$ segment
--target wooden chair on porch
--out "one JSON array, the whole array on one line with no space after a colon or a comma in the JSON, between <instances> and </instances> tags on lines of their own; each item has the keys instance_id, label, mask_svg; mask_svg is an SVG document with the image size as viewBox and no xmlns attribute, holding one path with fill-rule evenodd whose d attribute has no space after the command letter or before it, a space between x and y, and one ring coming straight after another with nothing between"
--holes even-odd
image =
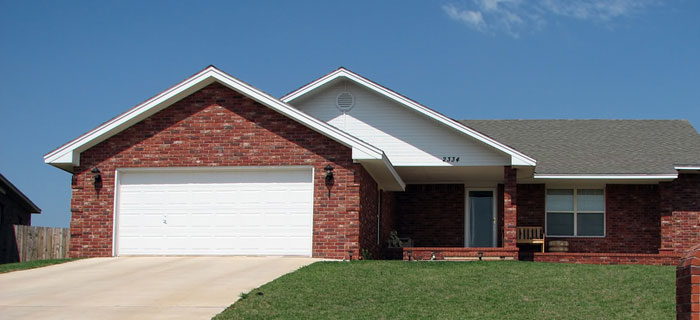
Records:
<instances>
[{"instance_id":1,"label":"wooden chair on porch","mask_svg":"<svg viewBox=\"0 0 700 320\"><path fill-rule=\"evenodd\" d=\"M545 236L542 227L517 227L516 232L517 230L517 237L516 244L537 244L541 245L542 252L545 252Z\"/></svg>"}]
</instances>

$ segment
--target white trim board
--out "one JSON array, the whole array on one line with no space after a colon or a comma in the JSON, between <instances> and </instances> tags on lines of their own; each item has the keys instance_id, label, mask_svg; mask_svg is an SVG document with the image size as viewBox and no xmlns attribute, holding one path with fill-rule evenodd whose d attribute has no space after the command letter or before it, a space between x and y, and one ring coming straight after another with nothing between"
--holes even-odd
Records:
<instances>
[{"instance_id":1,"label":"white trim board","mask_svg":"<svg viewBox=\"0 0 700 320\"><path fill-rule=\"evenodd\" d=\"M587 180L608 179L615 180L619 179L622 180L647 180L651 179L668 180L676 179L678 175L676 174L579 174L534 174L533 179L567 179L578 180L576 179Z\"/></svg>"},{"instance_id":2,"label":"white trim board","mask_svg":"<svg viewBox=\"0 0 700 320\"><path fill-rule=\"evenodd\" d=\"M528 166L536 166L536 160L485 135L418 103L367 79L342 67L281 98L283 102L288 103L340 77L344 77L388 98L446 126L456 130L502 152L511 156L511 165Z\"/></svg>"},{"instance_id":3,"label":"white trim board","mask_svg":"<svg viewBox=\"0 0 700 320\"><path fill-rule=\"evenodd\" d=\"M700 170L700 166L694 165L696 166L682 166L676 165L678 166L674 166L675 171L676 170L683 171L696 171Z\"/></svg>"}]
</instances>

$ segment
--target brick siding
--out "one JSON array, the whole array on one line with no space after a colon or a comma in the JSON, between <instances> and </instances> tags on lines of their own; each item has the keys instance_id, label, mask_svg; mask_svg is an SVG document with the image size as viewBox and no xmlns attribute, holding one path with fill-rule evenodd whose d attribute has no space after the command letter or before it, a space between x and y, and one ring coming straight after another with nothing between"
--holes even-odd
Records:
<instances>
[{"instance_id":1,"label":"brick siding","mask_svg":"<svg viewBox=\"0 0 700 320\"><path fill-rule=\"evenodd\" d=\"M569 242L569 252L635 253L657 253L660 245L660 224L658 185L606 185L606 236L601 238L587 237L552 237L548 240L565 240ZM524 226L545 226L545 186L541 184L518 185L518 224Z\"/></svg>"},{"instance_id":2,"label":"brick siding","mask_svg":"<svg viewBox=\"0 0 700 320\"><path fill-rule=\"evenodd\" d=\"M539 262L552 262L565 263L588 264L619 264L623 265L630 264L655 265L676 265L680 257L674 254L656 254L634 253L584 253L562 252L545 252L547 253L534 252L534 261Z\"/></svg>"},{"instance_id":3,"label":"brick siding","mask_svg":"<svg viewBox=\"0 0 700 320\"><path fill-rule=\"evenodd\" d=\"M700 246L696 245L688 251L682 259L678 263L676 271L676 319L681 320L700 320Z\"/></svg>"},{"instance_id":4,"label":"brick siding","mask_svg":"<svg viewBox=\"0 0 700 320\"><path fill-rule=\"evenodd\" d=\"M326 258L345 258L349 249L359 253L360 184L365 180L364 168L352 162L350 149L218 83L213 83L163 110L83 152L81 156L81 166L74 168L71 208L72 214L70 256L75 257L112 256L113 198L115 168L140 167L202 167L225 166L285 166L306 165L315 167L314 185L313 257ZM334 167L335 182L329 198L323 168L329 164ZM93 179L90 170L96 166L102 171L103 185L98 193L93 187Z\"/></svg>"},{"instance_id":5,"label":"brick siding","mask_svg":"<svg viewBox=\"0 0 700 320\"><path fill-rule=\"evenodd\" d=\"M673 251L678 254L683 254L700 243L700 174L680 174L678 179L672 181L672 205L671 230L665 233L665 235L671 234L671 239Z\"/></svg>"},{"instance_id":6,"label":"brick siding","mask_svg":"<svg viewBox=\"0 0 700 320\"><path fill-rule=\"evenodd\" d=\"M362 250L367 250L371 258L375 259L380 256L380 247L378 241L378 220L377 216L379 203L379 190L376 183L366 170L362 170L358 173L360 176L360 198L359 229L360 251L358 257L362 256Z\"/></svg>"},{"instance_id":7,"label":"brick siding","mask_svg":"<svg viewBox=\"0 0 700 320\"><path fill-rule=\"evenodd\" d=\"M395 218L397 231L399 236L412 238L415 246L424 247L464 247L464 227L465 189L463 184L430 184L428 185L408 185L405 192L396 192L396 207Z\"/></svg>"}]
</instances>

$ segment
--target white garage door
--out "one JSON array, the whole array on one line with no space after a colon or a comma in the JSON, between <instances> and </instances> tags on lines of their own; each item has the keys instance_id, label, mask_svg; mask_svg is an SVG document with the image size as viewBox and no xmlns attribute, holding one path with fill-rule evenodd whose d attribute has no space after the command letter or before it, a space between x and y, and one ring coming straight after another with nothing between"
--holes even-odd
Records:
<instances>
[{"instance_id":1,"label":"white garage door","mask_svg":"<svg viewBox=\"0 0 700 320\"><path fill-rule=\"evenodd\" d=\"M301 255L310 256L312 251L312 228L313 194L312 169L295 167L285 168L261 168L213 169L196 169L164 171L155 169L134 171L120 170L118 176L116 255Z\"/></svg>"}]
</instances>

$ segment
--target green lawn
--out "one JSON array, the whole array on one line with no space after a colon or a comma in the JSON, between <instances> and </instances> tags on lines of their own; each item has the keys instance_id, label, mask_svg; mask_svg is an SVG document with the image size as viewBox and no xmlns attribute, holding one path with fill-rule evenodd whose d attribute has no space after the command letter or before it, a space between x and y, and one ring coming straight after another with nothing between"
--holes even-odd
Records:
<instances>
[{"instance_id":1,"label":"green lawn","mask_svg":"<svg viewBox=\"0 0 700 320\"><path fill-rule=\"evenodd\" d=\"M0 264L0 273L4 273L9 272L21 270L37 268L46 266L51 265L63 263L71 261L76 260L75 258L70 258L68 259L57 259L41 260L25 262L14 263Z\"/></svg>"},{"instance_id":2,"label":"green lawn","mask_svg":"<svg viewBox=\"0 0 700 320\"><path fill-rule=\"evenodd\" d=\"M633 319L675 319L675 266L633 266L611 265L604 266L522 262L512 261L468 262L354 261L350 262L320 262L291 273L248 293L213 319L317 319L340 318L369 319Z\"/></svg>"}]
</instances>

